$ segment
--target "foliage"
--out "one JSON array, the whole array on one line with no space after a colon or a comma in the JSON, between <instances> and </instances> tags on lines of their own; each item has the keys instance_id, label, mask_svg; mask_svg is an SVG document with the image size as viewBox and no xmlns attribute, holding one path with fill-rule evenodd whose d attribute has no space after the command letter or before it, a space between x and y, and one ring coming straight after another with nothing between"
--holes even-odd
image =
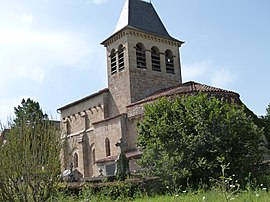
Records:
<instances>
[{"instance_id":1,"label":"foliage","mask_svg":"<svg viewBox=\"0 0 270 202\"><path fill-rule=\"evenodd\" d=\"M39 115L32 114L31 123L31 128L28 121L31 114L22 115L20 112L16 120L21 120L15 123L17 124L10 123L11 128L6 135L6 144L0 147L0 201L46 201L53 195L59 180L60 168L60 155L61 145L59 131L50 121L41 121ZM32 112L36 110L32 110L27 107L27 111Z\"/></svg>"},{"instance_id":2,"label":"foliage","mask_svg":"<svg viewBox=\"0 0 270 202\"><path fill-rule=\"evenodd\" d=\"M221 164L222 175L217 179L211 178L210 177L210 182L214 183L212 184L213 188L218 191L223 193L224 198L227 202L233 199L234 194L235 194L239 191L240 187L240 185L238 182L238 180L234 179L235 175L227 177L225 174L225 171L229 168L229 164L225 165L224 163L223 165L224 158L220 158L218 159Z\"/></svg>"},{"instance_id":3,"label":"foliage","mask_svg":"<svg viewBox=\"0 0 270 202\"><path fill-rule=\"evenodd\" d=\"M270 143L269 145L270 141L270 103L266 109L266 115L261 117L260 117L262 125L264 128L265 135L266 139L268 142L268 149L270 149Z\"/></svg>"},{"instance_id":4,"label":"foliage","mask_svg":"<svg viewBox=\"0 0 270 202\"><path fill-rule=\"evenodd\" d=\"M143 119L138 125L138 146L143 150L143 154L142 158L139 162L146 170L147 175L159 176L165 182L163 183L173 189L185 185L197 185L201 182L208 183L210 177L217 178L219 166L218 157L225 159L224 164L230 163L230 175L235 174L239 179L243 179L261 159L262 155L261 144L263 144L262 137L262 130L255 125L252 120L245 112L244 106L240 106L231 101L230 102L213 97L209 97L205 94L177 98L172 101L165 98L145 106L145 114Z\"/></svg>"},{"instance_id":5,"label":"foliage","mask_svg":"<svg viewBox=\"0 0 270 202\"><path fill-rule=\"evenodd\" d=\"M14 123L16 125L21 125L22 123L26 123L29 125L35 124L35 122L39 121L48 120L48 115L44 113L40 107L39 103L29 98L27 100L23 99L22 99L21 103L22 104L17 107L14 107L14 111L16 118L15 116Z\"/></svg>"}]
</instances>

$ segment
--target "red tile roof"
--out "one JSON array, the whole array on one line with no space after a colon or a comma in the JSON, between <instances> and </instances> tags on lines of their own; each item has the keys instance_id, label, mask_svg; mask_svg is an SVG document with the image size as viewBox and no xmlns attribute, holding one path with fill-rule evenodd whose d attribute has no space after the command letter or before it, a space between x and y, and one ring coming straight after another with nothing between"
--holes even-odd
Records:
<instances>
[{"instance_id":1,"label":"red tile roof","mask_svg":"<svg viewBox=\"0 0 270 202\"><path fill-rule=\"evenodd\" d=\"M208 93L215 93L226 94L239 99L240 95L238 93L231 91L203 84L197 83L193 81L191 81L175 86L159 90L147 97L128 106L126 107L131 107L136 105L152 101L165 96L181 95L188 94L203 92Z\"/></svg>"}]
</instances>

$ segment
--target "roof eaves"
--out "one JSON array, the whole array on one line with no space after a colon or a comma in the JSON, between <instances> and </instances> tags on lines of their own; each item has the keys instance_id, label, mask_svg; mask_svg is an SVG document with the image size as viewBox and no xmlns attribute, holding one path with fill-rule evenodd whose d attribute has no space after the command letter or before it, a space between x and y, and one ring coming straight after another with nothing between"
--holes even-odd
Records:
<instances>
[{"instance_id":1,"label":"roof eaves","mask_svg":"<svg viewBox=\"0 0 270 202\"><path fill-rule=\"evenodd\" d=\"M105 46L106 42L111 38L123 31L125 29L131 29L137 31L144 32L144 33L153 35L157 37L161 37L165 39L175 41L181 44L180 45L180 46L186 42L182 41L181 41L177 39L170 36L169 37L167 36L161 35L156 33L148 32L144 30L139 29L135 27L128 25L126 26L114 33L112 34L114 35L112 35L100 43L101 45Z\"/></svg>"},{"instance_id":2,"label":"roof eaves","mask_svg":"<svg viewBox=\"0 0 270 202\"><path fill-rule=\"evenodd\" d=\"M110 89L106 88L104 89L103 89L97 92L85 97L75 101L64 106L57 109L57 111L65 109L79 103L91 98L99 95L109 91L109 90Z\"/></svg>"}]
</instances>

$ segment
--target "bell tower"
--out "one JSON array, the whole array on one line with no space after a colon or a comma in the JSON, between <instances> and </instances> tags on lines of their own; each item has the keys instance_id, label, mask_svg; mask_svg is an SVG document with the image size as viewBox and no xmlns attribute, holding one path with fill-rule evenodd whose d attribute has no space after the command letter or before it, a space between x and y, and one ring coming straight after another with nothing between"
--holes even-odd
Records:
<instances>
[{"instance_id":1,"label":"bell tower","mask_svg":"<svg viewBox=\"0 0 270 202\"><path fill-rule=\"evenodd\" d=\"M111 94L119 113L126 113L126 106L145 98L155 92L161 89L181 84L182 83L180 58L179 49L184 42L178 40L170 36L151 3L140 0L126 0L125 4L114 32L111 36L101 43L106 47L107 53L107 63L108 85Z\"/></svg>"}]
</instances>

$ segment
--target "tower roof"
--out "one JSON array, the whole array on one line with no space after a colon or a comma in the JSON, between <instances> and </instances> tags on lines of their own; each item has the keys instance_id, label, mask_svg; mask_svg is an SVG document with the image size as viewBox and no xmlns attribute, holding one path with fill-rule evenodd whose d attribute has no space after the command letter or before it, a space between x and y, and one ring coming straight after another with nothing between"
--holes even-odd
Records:
<instances>
[{"instance_id":1,"label":"tower roof","mask_svg":"<svg viewBox=\"0 0 270 202\"><path fill-rule=\"evenodd\" d=\"M126 27L134 28L143 31L153 34L159 35L164 37L173 39L168 33L165 27L159 17L156 11L151 3L143 1L144 0L126 0L126 2L124 6L117 25L115 31L116 32L117 32Z\"/></svg>"}]
</instances>

